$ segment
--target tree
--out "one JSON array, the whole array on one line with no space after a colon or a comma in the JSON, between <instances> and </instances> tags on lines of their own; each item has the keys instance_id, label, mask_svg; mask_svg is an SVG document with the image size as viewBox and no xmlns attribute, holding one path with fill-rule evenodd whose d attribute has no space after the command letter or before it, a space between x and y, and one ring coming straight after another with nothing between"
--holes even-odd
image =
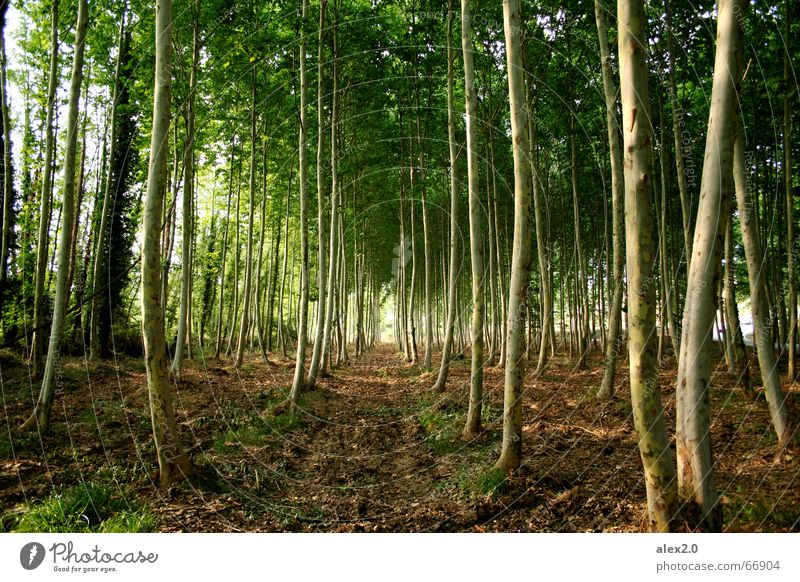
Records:
<instances>
[{"instance_id":1,"label":"tree","mask_svg":"<svg viewBox=\"0 0 800 582\"><path fill-rule=\"evenodd\" d=\"M514 229L508 304L504 394L503 431L502 450L495 467L508 471L516 470L522 461L522 385L525 369L525 315L530 277L531 257L531 220L532 190L530 164L528 158L528 112L525 106L524 71L522 67L520 29L520 6L518 0L504 0L503 5L505 39L514 168Z\"/></svg>"},{"instance_id":2,"label":"tree","mask_svg":"<svg viewBox=\"0 0 800 582\"><path fill-rule=\"evenodd\" d=\"M445 392L452 349L457 307L456 298L457 290L459 250L458 245L459 228L458 211L458 190L457 161L453 96L453 69L454 53L452 45L453 23L454 13L452 4L453 0L449 0L448 9L447 40L448 69L447 78L448 132L450 163L450 250L449 279L447 299L447 316L440 368L434 388L434 392Z\"/></svg>"},{"instance_id":3,"label":"tree","mask_svg":"<svg viewBox=\"0 0 800 582\"><path fill-rule=\"evenodd\" d=\"M483 353L485 305L483 259L483 242L481 230L481 204L478 193L478 169L476 117L476 96L469 0L461 0L462 22L461 36L464 65L466 104L466 124L469 200L470 245L472 278L472 295L473 307L471 333L472 344L471 379L469 402L466 424L462 434L465 439L472 439L479 433L480 429L483 392L483 375L484 357Z\"/></svg>"},{"instance_id":4,"label":"tree","mask_svg":"<svg viewBox=\"0 0 800 582\"><path fill-rule=\"evenodd\" d=\"M324 148L325 143L323 127L324 123L325 99L324 64L324 52L325 15L327 0L321 0L318 33L317 88L317 168L316 172L317 184L317 219L318 241L317 268L317 303L315 333L315 338L306 383L308 389L313 389L315 386L322 356L322 348L324 336L325 298L326 287L325 260L325 224L324 215L325 203Z\"/></svg>"},{"instance_id":5,"label":"tree","mask_svg":"<svg viewBox=\"0 0 800 582\"><path fill-rule=\"evenodd\" d=\"M737 82L740 78L743 43L739 19L744 16L744 0L721 0L719 4L717 34L716 57L699 204L692 248L693 258L690 263L682 327L683 331L676 389L676 407L677 417L676 440L679 492L686 519L691 527L707 531L722 531L722 511L714 485L713 463L710 436L710 421L708 397L711 373L710 348L712 324L716 310L716 294L719 287L721 255L733 188L733 145L735 112L738 107Z\"/></svg>"},{"instance_id":6,"label":"tree","mask_svg":"<svg viewBox=\"0 0 800 582\"><path fill-rule=\"evenodd\" d=\"M751 301L751 312L754 328L754 339L762 382L774 430L781 449L790 442L792 430L784 394L781 388L770 325L771 321L769 302L767 294L765 264L755 209L756 205L747 187L747 170L745 160L744 136L739 118L737 114L734 120L735 137L733 156L733 178L743 243L746 259Z\"/></svg>"},{"instance_id":7,"label":"tree","mask_svg":"<svg viewBox=\"0 0 800 582\"><path fill-rule=\"evenodd\" d=\"M195 123L195 103L197 87L197 70L199 58L199 0L195 0L193 8L192 51L188 98L186 104L186 137L183 162L184 180L182 210L182 258L181 281L181 299L175 351L171 369L176 378L180 378L183 364L184 344L188 339L187 325L192 297L190 292L192 275L190 256L192 251L193 231L193 210L195 174L194 169Z\"/></svg>"},{"instance_id":8,"label":"tree","mask_svg":"<svg viewBox=\"0 0 800 582\"><path fill-rule=\"evenodd\" d=\"M48 255L49 228L51 217L52 172L55 143L55 132L53 126L56 104L55 100L58 83L58 14L59 4L58 0L53 0L51 11L51 51L47 98L47 110L45 126L45 149L39 221L34 304L34 330L32 360L35 376L40 377L44 371L43 363L45 316L45 285Z\"/></svg>"},{"instance_id":9,"label":"tree","mask_svg":"<svg viewBox=\"0 0 800 582\"><path fill-rule=\"evenodd\" d=\"M339 227L339 202L338 198L340 186L338 179L338 147L337 138L339 115L339 73L337 35L338 19L332 25L332 46L333 78L331 96L331 164L330 229L328 271L326 297L322 352L320 369L323 374L327 373L331 350L332 334L332 328L335 306L335 298L337 279L337 257L339 249L339 243L337 239Z\"/></svg>"},{"instance_id":10,"label":"tree","mask_svg":"<svg viewBox=\"0 0 800 582\"><path fill-rule=\"evenodd\" d=\"M784 185L786 204L786 221L787 225L786 236L787 250L786 248L789 305L788 338L788 357L787 376L789 381L794 382L796 375L797 305L796 271L795 264L794 203L792 157L792 146L791 142L792 128L792 107L796 92L790 88L792 80L791 73L790 45L791 41L791 4L788 0L784 0L784 42L786 46L783 61L784 65L783 128L783 155Z\"/></svg>"},{"instance_id":11,"label":"tree","mask_svg":"<svg viewBox=\"0 0 800 582\"><path fill-rule=\"evenodd\" d=\"M183 449L178 433L166 359L165 328L161 297L161 259L160 236L170 120L170 104L172 73L172 0L156 0L155 38L156 56L152 130L143 219L142 278L142 327L152 428L157 457L159 482L163 487L192 473L191 464Z\"/></svg>"},{"instance_id":12,"label":"tree","mask_svg":"<svg viewBox=\"0 0 800 582\"><path fill-rule=\"evenodd\" d=\"M618 42L624 156L625 210L628 289L629 367L634 425L638 436L640 453L644 469L648 503L648 528L652 531L669 531L675 527L673 520L678 506L674 462L664 419L656 368L655 293L653 270L655 256L653 223L651 211L653 205L652 186L652 131L645 52L644 9L642 0L617 0Z\"/></svg>"},{"instance_id":13,"label":"tree","mask_svg":"<svg viewBox=\"0 0 800 582\"><path fill-rule=\"evenodd\" d=\"M67 143L64 161L64 176L62 196L62 217L63 223L59 245L57 280L53 315L46 363L40 393L33 413L20 429L27 430L35 426L41 431L49 431L50 417L55 391L54 381L56 374L56 368L60 366L61 346L69 292L68 284L69 266L71 259L71 239L75 208L75 183L79 110L83 72L86 30L88 15L88 0L80 0L78 6L75 45L70 86L67 125Z\"/></svg>"},{"instance_id":14,"label":"tree","mask_svg":"<svg viewBox=\"0 0 800 582\"><path fill-rule=\"evenodd\" d=\"M249 330L252 277L253 249L253 238L255 207L255 176L257 136L256 129L257 125L256 120L257 113L256 108L256 73L254 68L252 74L251 128L251 145L250 160L248 220L247 243L244 284L242 295L242 311L235 360L235 365L238 367L242 365L246 339Z\"/></svg>"},{"instance_id":15,"label":"tree","mask_svg":"<svg viewBox=\"0 0 800 582\"><path fill-rule=\"evenodd\" d=\"M308 0L302 0L300 56L300 103L299 158L300 238L300 251L301 257L299 306L297 320L297 339L295 372L292 386L289 396L290 403L296 405L305 386L305 355L307 343L309 284L308 202L307 185L308 178L307 173L307 73L306 68Z\"/></svg>"},{"instance_id":16,"label":"tree","mask_svg":"<svg viewBox=\"0 0 800 582\"><path fill-rule=\"evenodd\" d=\"M617 114L617 90L613 79L610 62L611 56L608 44L605 10L602 0L595 0L595 15L600 48L601 67L606 111L606 119L611 169L612 209L613 269L614 291L609 315L608 334L606 345L603 380L597 398L610 399L614 392L614 382L617 360L622 342L620 334L624 286L623 285L625 220L624 215L624 181L619 143L619 126Z\"/></svg>"}]
</instances>

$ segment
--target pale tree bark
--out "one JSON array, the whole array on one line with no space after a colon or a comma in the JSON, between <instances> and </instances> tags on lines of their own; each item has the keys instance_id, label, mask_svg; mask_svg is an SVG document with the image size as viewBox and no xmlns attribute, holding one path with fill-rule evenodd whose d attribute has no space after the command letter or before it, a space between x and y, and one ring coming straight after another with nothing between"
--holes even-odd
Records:
<instances>
[{"instance_id":1,"label":"pale tree bark","mask_svg":"<svg viewBox=\"0 0 800 582\"><path fill-rule=\"evenodd\" d=\"M498 298L496 272L495 250L494 215L492 195L491 180L493 169L490 164L491 157L489 153L491 147L487 143L486 164L487 221L488 225L488 244L489 258L488 262L491 317L489 323L491 331L489 335L489 353L486 359L487 365L493 365L495 355L498 349L499 332L498 311ZM487 133L487 141L492 139L490 129Z\"/></svg>"},{"instance_id":2,"label":"pale tree bark","mask_svg":"<svg viewBox=\"0 0 800 582\"><path fill-rule=\"evenodd\" d=\"M448 65L447 88L448 112L448 131L450 162L450 195L451 199L450 214L450 259L446 326L440 368L434 388L435 392L445 392L453 345L457 306L456 299L458 275L458 238L459 234L458 211L458 192L457 161L453 96L454 74L454 53L452 42L454 11L453 10L453 0L449 0L448 9L447 42Z\"/></svg>"},{"instance_id":3,"label":"pale tree bark","mask_svg":"<svg viewBox=\"0 0 800 582\"><path fill-rule=\"evenodd\" d=\"M264 254L264 243L267 237L266 225L267 207L267 152L266 122L264 128L264 137L262 141L262 172L260 222L258 252L255 281L254 297L255 295L254 315L260 353L263 361L267 364L268 360L266 353L271 347L272 302L274 293L274 281L277 269L277 257L279 250L281 235L280 224L273 227L273 232L276 240L273 246L275 259L268 270L267 277L267 299L269 323L267 348L266 346L263 329L262 294L262 269ZM276 217L276 223L280 219Z\"/></svg>"},{"instance_id":4,"label":"pale tree bark","mask_svg":"<svg viewBox=\"0 0 800 582\"><path fill-rule=\"evenodd\" d=\"M307 113L307 77L306 66L307 34L308 0L302 0L300 58L300 113L299 148L300 232L300 246L301 256L299 309L297 315L297 341L295 371L292 387L289 396L289 401L296 406L305 386L305 355L307 344L309 285L308 201L307 184L307 132L308 128Z\"/></svg>"},{"instance_id":5,"label":"pale tree bark","mask_svg":"<svg viewBox=\"0 0 800 582\"><path fill-rule=\"evenodd\" d=\"M428 195L426 173L426 160L424 154L421 125L419 86L418 80L415 84L416 110L416 136L418 149L419 171L419 180L420 186L423 223L424 278L425 290L424 294L425 308L425 349L422 370L426 374L432 370L432 352L434 340L433 335L433 252L431 244L431 230L428 203Z\"/></svg>"},{"instance_id":6,"label":"pale tree bark","mask_svg":"<svg viewBox=\"0 0 800 582\"><path fill-rule=\"evenodd\" d=\"M784 52L783 145L784 161L783 165L786 207L787 235L786 239L787 249L787 266L789 305L789 315L787 339L788 343L788 355L787 378L789 382L794 382L796 375L797 305L797 296L795 258L794 209L792 155L791 145L793 96L796 90L792 90L792 76L790 56L791 27L791 4L789 0L784 0L784 34L785 52Z\"/></svg>"},{"instance_id":7,"label":"pale tree bark","mask_svg":"<svg viewBox=\"0 0 800 582\"><path fill-rule=\"evenodd\" d=\"M282 270L278 304L278 325L277 329L278 343L284 357L287 357L286 342L286 333L284 315L284 295L286 287L286 282L288 262L289 236L289 221L291 214L291 189L294 165L293 156L290 162L290 170L287 188L286 205L286 211L284 217L284 237L285 241L283 249Z\"/></svg>"},{"instance_id":8,"label":"pale tree bark","mask_svg":"<svg viewBox=\"0 0 800 582\"><path fill-rule=\"evenodd\" d=\"M159 483L164 486L191 474L191 464L183 449L178 433L166 357L164 313L160 295L160 252L159 235L161 227L161 214L169 139L172 51L171 47L172 17L172 0L156 0L155 42L156 50L153 121L147 182L143 213L142 281L142 324L151 418L158 463Z\"/></svg>"},{"instance_id":9,"label":"pale tree bark","mask_svg":"<svg viewBox=\"0 0 800 582\"><path fill-rule=\"evenodd\" d=\"M507 68L514 167L514 224L513 245L509 291L504 390L503 436L501 453L495 467L511 472L520 466L522 454L522 383L525 371L525 310L530 278L531 256L531 217L532 193L530 162L526 157L529 151L528 134L528 111L525 105L524 71L522 67L520 4L518 0L504 0L503 5Z\"/></svg>"},{"instance_id":10,"label":"pale tree bark","mask_svg":"<svg viewBox=\"0 0 800 582\"><path fill-rule=\"evenodd\" d=\"M51 205L53 161L55 146L55 131L53 126L56 104L56 90L59 82L58 67L58 18L59 0L53 0L51 11L51 49L47 101L47 110L45 126L45 154L44 159L38 235L35 289L34 294L34 329L32 359L35 377L40 377L44 372L43 354L44 350L45 307L45 288L48 254L49 229L52 209Z\"/></svg>"},{"instance_id":11,"label":"pale tree bark","mask_svg":"<svg viewBox=\"0 0 800 582\"><path fill-rule=\"evenodd\" d=\"M673 307L674 301L673 286L669 280L667 228L666 224L667 210L667 184L666 161L666 134L661 95L658 97L660 126L659 130L661 151L659 158L661 173L661 199L660 210L661 220L659 237L662 242L661 246L664 250L660 253L661 275L664 290L663 297L663 302L665 306L667 325L675 359L679 359L679 335ZM661 360L661 350L659 350L659 363ZM662 312L662 328L664 314Z\"/></svg>"},{"instance_id":12,"label":"pale tree bark","mask_svg":"<svg viewBox=\"0 0 800 582\"><path fill-rule=\"evenodd\" d=\"M184 148L184 180L182 214L182 256L181 279L181 295L175 353L171 369L177 380L181 378L184 354L184 345L189 339L187 331L189 308L192 298L190 291L192 272L190 258L192 245L194 182L195 95L197 87L197 68L199 57L199 0L196 0L193 11L192 63L190 72L189 91L186 113L186 142Z\"/></svg>"},{"instance_id":13,"label":"pale tree bark","mask_svg":"<svg viewBox=\"0 0 800 582\"><path fill-rule=\"evenodd\" d=\"M498 293L500 308L500 320L501 326L500 333L498 366L504 366L505 364L507 321L507 299L505 281L506 265L502 255L503 253L500 236L500 227L497 198L498 200L496 180L497 175L494 152L493 141L490 141L490 162L492 169L492 199L494 224L495 246L497 269ZM551 314L552 312L552 294L550 294L550 300ZM544 363L541 368L544 369Z\"/></svg>"},{"instance_id":14,"label":"pale tree bark","mask_svg":"<svg viewBox=\"0 0 800 582\"><path fill-rule=\"evenodd\" d=\"M595 0L595 17L599 40L602 76L606 109L606 118L611 170L613 271L614 290L609 313L608 334L605 349L604 375L597 397L601 399L610 399L614 393L614 384L617 361L623 342L620 332L624 286L623 282L625 221L624 214L624 181L619 141L619 121L617 115L617 90L615 85L610 63L611 54L608 42L608 33L605 15L606 8L601 0Z\"/></svg>"},{"instance_id":15,"label":"pale tree bark","mask_svg":"<svg viewBox=\"0 0 800 582\"><path fill-rule=\"evenodd\" d=\"M315 336L311 360L306 381L306 388L311 390L315 387L321 361L324 332L324 326L326 291L326 259L325 238L326 238L324 213L325 203L324 154L324 133L323 128L325 104L324 61L325 15L327 0L321 0L319 11L317 77L317 130L318 134L317 145L317 218L318 232L317 275L318 297L316 305L316 315Z\"/></svg>"},{"instance_id":16,"label":"pale tree bark","mask_svg":"<svg viewBox=\"0 0 800 582\"><path fill-rule=\"evenodd\" d=\"M760 240L758 219L755 212L756 205L748 186L746 173L743 136L740 118L736 114L735 123L735 140L733 158L733 174L737 205L747 265L750 294L751 313L754 327L754 344L756 349L764 393L766 397L771 420L781 448L789 443L791 436L791 429L785 397L781 387L774 351L771 330L771 314L766 285L767 272Z\"/></svg>"},{"instance_id":17,"label":"pale tree bark","mask_svg":"<svg viewBox=\"0 0 800 582\"><path fill-rule=\"evenodd\" d=\"M234 228L233 268L233 281L232 290L233 296L230 305L231 314L228 319L229 324L227 344L225 351L226 356L232 354L234 338L236 337L237 323L239 311L239 280L240 252L241 248L240 241L241 196L241 181L242 161L240 160L238 165L237 178L237 187Z\"/></svg>"},{"instance_id":18,"label":"pale tree bark","mask_svg":"<svg viewBox=\"0 0 800 582\"><path fill-rule=\"evenodd\" d=\"M51 409L54 401L56 369L60 367L60 352L69 293L68 282L69 264L71 260L71 233L75 210L75 185L79 107L83 77L86 32L88 16L88 0L80 0L78 7L75 42L70 87L67 120L67 141L64 162L64 175L62 195L62 225L58 251L58 261L55 300L47 356L41 390L33 413L20 429L26 430L36 426L40 432L49 430Z\"/></svg>"},{"instance_id":19,"label":"pale tree bark","mask_svg":"<svg viewBox=\"0 0 800 582\"><path fill-rule=\"evenodd\" d=\"M256 175L257 126L256 95L256 71L253 67L251 107L251 150L250 154L248 220L247 245L245 264L244 285L242 296L242 306L241 319L235 359L235 367L241 367L243 360L245 346L249 329L252 279L253 240L255 205Z\"/></svg>"},{"instance_id":20,"label":"pale tree bark","mask_svg":"<svg viewBox=\"0 0 800 582\"><path fill-rule=\"evenodd\" d=\"M650 213L653 205L652 182L652 150L653 130L651 125L644 30L645 21L643 0L617 0L618 42L624 156L625 207L628 295L628 343L632 409L645 476L648 508L648 529L652 531L668 531L675 528L674 519L677 507L677 492L674 462L664 418L657 372L655 324L655 285L653 277L655 253L653 218Z\"/></svg>"},{"instance_id":21,"label":"pale tree bark","mask_svg":"<svg viewBox=\"0 0 800 582\"><path fill-rule=\"evenodd\" d=\"M733 264L733 220L728 218L725 236L725 246L724 301L725 317L730 335L734 359L736 366L737 380L742 386L744 393L751 401L755 400L756 395L753 389L748 355L741 327L735 293L735 282Z\"/></svg>"},{"instance_id":22,"label":"pale tree bark","mask_svg":"<svg viewBox=\"0 0 800 582\"><path fill-rule=\"evenodd\" d=\"M538 359L535 374L538 378L543 374L548 361L548 355L550 350L551 338L548 330L552 324L553 314L553 301L550 270L550 262L547 244L547 236L545 218L545 206L539 172L537 153L538 141L538 133L533 113L533 98L529 90L529 116L528 120L530 145L530 158L534 212L536 231L537 256L540 273L542 328L539 343Z\"/></svg>"},{"instance_id":23,"label":"pale tree bark","mask_svg":"<svg viewBox=\"0 0 800 582\"><path fill-rule=\"evenodd\" d=\"M577 154L576 133L577 113L571 112L570 117L571 177L573 206L574 250L577 264L576 265L575 274L577 278L575 289L576 293L575 310L575 323L578 333L576 334L578 354L577 368L585 368L589 346L588 337L589 317L587 296L588 292L588 278L585 267L581 237L581 231L580 212L577 188Z\"/></svg>"},{"instance_id":24,"label":"pale tree bark","mask_svg":"<svg viewBox=\"0 0 800 582\"><path fill-rule=\"evenodd\" d=\"M693 257L689 269L682 326L683 332L676 387L676 443L679 493L685 518L691 527L705 531L722 531L722 511L714 484L713 461L710 437L709 390L712 371L710 357L712 327L716 311L716 293L719 286L721 251L733 190L733 158L734 120L738 106L737 85L741 75L742 33L738 23L746 7L744 0L720 0L718 7L717 41L710 109L700 195L693 244Z\"/></svg>"},{"instance_id":25,"label":"pale tree bark","mask_svg":"<svg viewBox=\"0 0 800 582\"><path fill-rule=\"evenodd\" d=\"M461 37L465 79L466 111L466 129L468 172L470 241L472 280L472 297L473 307L471 331L471 376L469 402L466 423L462 433L463 438L472 439L480 432L483 391L483 357L485 302L484 286L483 243L481 228L481 204L478 192L478 168L476 115L477 111L477 98L475 87L470 7L469 0L461 0L462 24Z\"/></svg>"},{"instance_id":26,"label":"pale tree bark","mask_svg":"<svg viewBox=\"0 0 800 582\"><path fill-rule=\"evenodd\" d=\"M232 202L235 147L233 138L230 146L231 152L229 174L229 179L226 214L223 238L223 242L220 272L221 276L217 322L215 345L215 358L219 358L221 354L223 329L224 325L224 314L225 280L230 220Z\"/></svg>"},{"instance_id":27,"label":"pale tree bark","mask_svg":"<svg viewBox=\"0 0 800 582\"><path fill-rule=\"evenodd\" d=\"M330 228L328 270L325 312L321 363L320 368L323 375L327 374L331 351L333 318L335 307L335 299L337 279L338 232L339 206L338 196L339 192L338 173L338 145L337 141L338 127L338 110L339 106L338 91L339 74L337 36L338 20L332 27L332 52L333 76L331 98L331 134L330 138L331 166Z\"/></svg>"}]
</instances>

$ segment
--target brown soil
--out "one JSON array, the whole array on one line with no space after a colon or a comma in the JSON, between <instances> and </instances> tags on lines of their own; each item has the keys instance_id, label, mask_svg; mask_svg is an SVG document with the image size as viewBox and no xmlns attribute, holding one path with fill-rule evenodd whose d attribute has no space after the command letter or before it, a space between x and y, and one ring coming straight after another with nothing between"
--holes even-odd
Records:
<instances>
[{"instance_id":1,"label":"brown soil","mask_svg":"<svg viewBox=\"0 0 800 582\"><path fill-rule=\"evenodd\" d=\"M616 399L604 404L593 398L602 376L599 355L583 370L573 370L566 358L554 359L542 379L528 378L524 400L524 464L518 474L505 481L490 469L498 453L502 423L502 372L490 366L484 375L487 392L483 433L471 442L460 441L467 396L468 360L455 360L447 394L437 399L430 390L434 377L420 375L417 367L405 363L392 347L385 345L338 369L304 397L298 415L274 414L273 408L284 399L293 374L293 361L279 359L274 367L251 359L238 371L222 360L193 361L177 388L182 435L198 469L198 476L165 492L153 483L154 458L142 361L129 359L93 364L81 359L65 361L54 410L53 429L49 435L7 436L30 412L39 386L29 380L28 368L4 352L0 369L6 433L0 441L0 514L18 511L68 486L85 481L106 482L156 515L158 531L379 531L642 531L645 513L643 475L632 427L624 363L620 363ZM763 397L751 403L735 385L734 378L720 366L711 384L716 485L723 501L727 531L795 531L800 530L798 492L800 462L792 451L785 451L775 463L776 443ZM668 426L674 426L674 369L660 372Z\"/></svg>"}]
</instances>

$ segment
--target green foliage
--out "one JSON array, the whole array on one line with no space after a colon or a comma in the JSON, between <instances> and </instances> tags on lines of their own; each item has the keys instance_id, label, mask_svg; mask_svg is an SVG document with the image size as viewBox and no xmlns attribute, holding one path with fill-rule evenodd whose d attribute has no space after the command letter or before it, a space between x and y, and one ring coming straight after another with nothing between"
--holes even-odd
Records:
<instances>
[{"instance_id":1,"label":"green foliage","mask_svg":"<svg viewBox=\"0 0 800 582\"><path fill-rule=\"evenodd\" d=\"M74 532L117 533L126 532L133 533L153 531L155 523L155 517L143 510L134 506L127 500L115 495L109 486L85 483L67 489L40 502L32 504L19 520L13 531L29 533L70 533Z\"/></svg>"},{"instance_id":2,"label":"green foliage","mask_svg":"<svg viewBox=\"0 0 800 582\"><path fill-rule=\"evenodd\" d=\"M429 407L418 414L418 421L426 433L426 445L430 447L433 452L440 454L452 453L462 448L459 438L461 427L463 423L463 416L452 412L435 410L434 407Z\"/></svg>"},{"instance_id":3,"label":"green foliage","mask_svg":"<svg viewBox=\"0 0 800 582\"><path fill-rule=\"evenodd\" d=\"M462 464L448 485L450 487L455 486L460 493L468 499L472 500L485 497L494 497L505 492L508 487L508 478L504 471L482 464Z\"/></svg>"},{"instance_id":4,"label":"green foliage","mask_svg":"<svg viewBox=\"0 0 800 582\"><path fill-rule=\"evenodd\" d=\"M228 430L216 435L213 447L215 452L219 454L241 447L254 447L263 446L276 437L280 438L291 431L302 427L306 423L303 414L294 410L284 411L278 408L284 399L281 395L268 399L266 410L261 415L251 414L243 417L235 416L228 420Z\"/></svg>"}]
</instances>

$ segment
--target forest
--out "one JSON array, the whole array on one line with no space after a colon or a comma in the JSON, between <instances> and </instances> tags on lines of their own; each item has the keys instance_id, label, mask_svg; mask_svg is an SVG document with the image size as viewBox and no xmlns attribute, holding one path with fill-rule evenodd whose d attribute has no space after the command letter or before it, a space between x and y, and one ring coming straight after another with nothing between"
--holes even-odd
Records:
<instances>
[{"instance_id":1,"label":"forest","mask_svg":"<svg viewBox=\"0 0 800 582\"><path fill-rule=\"evenodd\" d=\"M800 8L794 0L502 0L93 0L0 0L1 201L0 308L0 532L800 532L798 339L796 138L798 75L794 67Z\"/></svg>"}]
</instances>

